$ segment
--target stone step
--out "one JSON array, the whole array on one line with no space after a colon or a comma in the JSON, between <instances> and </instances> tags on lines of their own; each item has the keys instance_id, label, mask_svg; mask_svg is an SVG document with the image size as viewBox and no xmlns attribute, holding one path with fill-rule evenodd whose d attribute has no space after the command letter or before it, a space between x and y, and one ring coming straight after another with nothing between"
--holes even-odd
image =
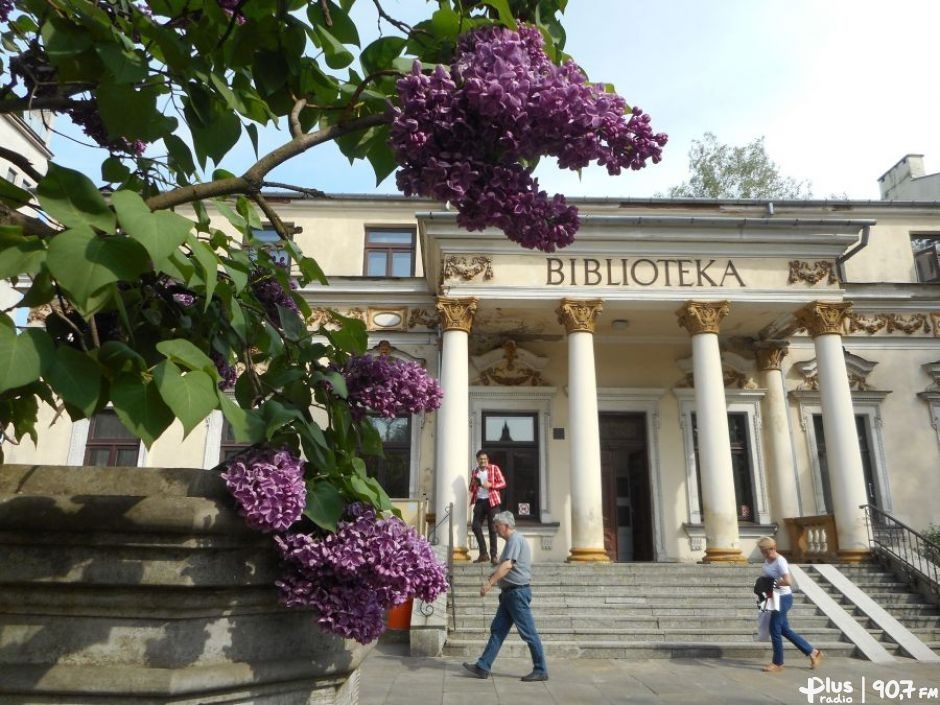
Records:
<instances>
[{"instance_id":1,"label":"stone step","mask_svg":"<svg viewBox=\"0 0 940 705\"><path fill-rule=\"evenodd\" d=\"M540 637L544 642L597 640L613 642L642 641L691 642L695 643L714 642L726 643L753 640L756 632L756 624L747 629L632 629L628 630L608 629L585 630L581 629L544 629L538 624ZM842 636L839 630L830 628L814 629L799 628L799 633L812 643L819 641L842 641ZM453 638L458 639L478 640L481 644L489 638L489 629L462 629L452 633Z\"/></svg>"},{"instance_id":2,"label":"stone step","mask_svg":"<svg viewBox=\"0 0 940 705\"><path fill-rule=\"evenodd\" d=\"M721 643L708 641L702 642L649 641L624 643L599 640L545 642L544 647L547 658L587 658L636 660L656 658L720 658L769 659L771 652L770 643L745 641ZM443 652L445 656L476 658L482 652L483 643L476 640L448 639ZM816 642L815 647L832 656L852 657L856 655L855 645L844 642ZM529 658L528 647L519 639L509 637L500 652L500 657ZM799 655L792 650L788 655L791 661Z\"/></svg>"},{"instance_id":3,"label":"stone step","mask_svg":"<svg viewBox=\"0 0 940 705\"><path fill-rule=\"evenodd\" d=\"M755 613L732 617L728 615L701 615L692 620L687 616L640 615L580 616L536 613L538 628L553 629L573 628L588 631L610 629L657 629L686 628L693 622L698 628L731 628L741 630L753 629L756 619ZM830 624L827 617L803 614L795 615L791 613L790 623L796 630L829 628ZM456 629L477 629L484 625L487 629L492 615L479 613L467 615L457 615Z\"/></svg>"}]
</instances>

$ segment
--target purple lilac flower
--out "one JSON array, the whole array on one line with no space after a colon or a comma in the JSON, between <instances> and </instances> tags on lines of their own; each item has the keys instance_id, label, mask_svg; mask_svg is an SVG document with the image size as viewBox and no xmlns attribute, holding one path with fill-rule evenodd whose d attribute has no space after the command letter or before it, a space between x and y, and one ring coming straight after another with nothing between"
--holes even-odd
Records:
<instances>
[{"instance_id":1,"label":"purple lilac flower","mask_svg":"<svg viewBox=\"0 0 940 705\"><path fill-rule=\"evenodd\" d=\"M13 8L13 0L0 0L0 22L7 22L9 15Z\"/></svg>"},{"instance_id":2,"label":"purple lilac flower","mask_svg":"<svg viewBox=\"0 0 940 705\"><path fill-rule=\"evenodd\" d=\"M145 151L147 143L141 140L130 140L120 137L111 140L98 110L96 101L93 100L75 104L66 111L74 123L82 128L86 135L92 139L100 146L115 152L124 152L132 156L141 156Z\"/></svg>"},{"instance_id":3,"label":"purple lilac flower","mask_svg":"<svg viewBox=\"0 0 940 705\"><path fill-rule=\"evenodd\" d=\"M221 378L218 384L219 389L225 391L232 389L234 387L237 377L237 371L235 367L229 364L226 358L221 354L215 351L211 351L210 356Z\"/></svg>"},{"instance_id":4,"label":"purple lilac flower","mask_svg":"<svg viewBox=\"0 0 940 705\"><path fill-rule=\"evenodd\" d=\"M187 292L177 292L172 295L172 297L176 303L186 308L191 307L195 302L195 295Z\"/></svg>"},{"instance_id":5,"label":"purple lilac flower","mask_svg":"<svg viewBox=\"0 0 940 705\"><path fill-rule=\"evenodd\" d=\"M231 17L234 16L236 23L240 25L246 23L246 17L241 13L240 6L247 0L217 0L218 5L222 8L225 13Z\"/></svg>"},{"instance_id":6,"label":"purple lilac flower","mask_svg":"<svg viewBox=\"0 0 940 705\"><path fill-rule=\"evenodd\" d=\"M404 414L437 409L442 401L443 393L437 380L429 375L419 363L403 361L387 355L365 355L351 358L342 371L347 384L348 400L353 417L359 421L371 412L389 418Z\"/></svg>"},{"instance_id":7,"label":"purple lilac flower","mask_svg":"<svg viewBox=\"0 0 940 705\"><path fill-rule=\"evenodd\" d=\"M300 311L297 305L290 295L283 287L278 279L271 274L258 270L253 270L250 280L252 292L262 305L269 319L276 323L281 322L277 306L296 312ZM293 279L289 279L290 288L295 289L296 285Z\"/></svg>"},{"instance_id":8,"label":"purple lilac flower","mask_svg":"<svg viewBox=\"0 0 940 705\"><path fill-rule=\"evenodd\" d=\"M345 520L339 522L335 533L320 537L304 534L291 534L274 538L285 565L285 574L277 583L282 605L314 608L318 614L317 623L326 630L365 643L373 642L384 630L384 611L415 596L431 602L448 588L444 568L437 560L429 544L397 517L379 519L371 507L357 502L348 508Z\"/></svg>"},{"instance_id":9,"label":"purple lilac flower","mask_svg":"<svg viewBox=\"0 0 940 705\"><path fill-rule=\"evenodd\" d=\"M486 27L467 34L459 44L457 55L449 71L440 66L427 75L416 61L411 73L397 82L402 107L393 111L390 142L401 169L396 176L399 189L408 195L422 195L455 204L460 225L474 231L493 225L524 246L550 252L570 244L579 226L577 210L560 195L549 196L523 165L545 155L556 156L561 167L577 170L593 162L604 165L611 175L659 161L668 136L652 132L649 116L636 107L629 111L625 100L599 84L588 83L581 68L570 60L558 67L546 56L541 34L535 27L523 26L516 32L500 27Z\"/></svg>"},{"instance_id":10,"label":"purple lilac flower","mask_svg":"<svg viewBox=\"0 0 940 705\"><path fill-rule=\"evenodd\" d=\"M227 487L239 506L239 512L245 519L247 525L265 533L286 530L301 517L306 501L306 487L304 481L304 462L285 449L276 451L269 449L259 449L234 458L227 464L226 471L222 475Z\"/></svg>"}]
</instances>

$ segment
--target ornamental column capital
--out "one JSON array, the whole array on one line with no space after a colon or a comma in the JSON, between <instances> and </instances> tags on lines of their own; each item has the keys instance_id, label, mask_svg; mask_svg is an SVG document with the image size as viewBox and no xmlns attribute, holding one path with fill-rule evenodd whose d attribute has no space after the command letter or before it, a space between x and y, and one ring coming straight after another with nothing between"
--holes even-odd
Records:
<instances>
[{"instance_id":1,"label":"ornamental column capital","mask_svg":"<svg viewBox=\"0 0 940 705\"><path fill-rule=\"evenodd\" d=\"M789 344L787 341L777 340L766 340L756 342L754 346L757 362L758 371L781 370L783 358L787 355Z\"/></svg>"},{"instance_id":2,"label":"ornamental column capital","mask_svg":"<svg viewBox=\"0 0 940 705\"><path fill-rule=\"evenodd\" d=\"M564 325L567 333L584 332L594 333L597 320L603 309L603 303L601 299L581 300L564 298L556 310L558 322Z\"/></svg>"},{"instance_id":3,"label":"ornamental column capital","mask_svg":"<svg viewBox=\"0 0 940 705\"><path fill-rule=\"evenodd\" d=\"M801 308L794 314L798 325L806 329L813 338L827 334L844 335L844 322L853 305L849 302L827 302L815 301Z\"/></svg>"},{"instance_id":4,"label":"ornamental column capital","mask_svg":"<svg viewBox=\"0 0 940 705\"><path fill-rule=\"evenodd\" d=\"M728 300L723 301L688 301L675 312L678 318L678 326L685 328L692 336L704 333L711 333L718 334L721 322L731 309Z\"/></svg>"},{"instance_id":5,"label":"ornamental column capital","mask_svg":"<svg viewBox=\"0 0 940 705\"><path fill-rule=\"evenodd\" d=\"M442 331L457 330L469 333L471 329L474 316L477 309L478 299L474 297L463 298L437 297L436 308L439 314Z\"/></svg>"}]
</instances>

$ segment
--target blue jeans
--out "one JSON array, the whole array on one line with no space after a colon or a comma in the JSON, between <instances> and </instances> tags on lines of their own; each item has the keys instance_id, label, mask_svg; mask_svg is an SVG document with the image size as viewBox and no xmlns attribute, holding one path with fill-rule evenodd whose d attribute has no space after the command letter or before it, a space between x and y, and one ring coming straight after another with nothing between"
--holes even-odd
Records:
<instances>
[{"instance_id":1,"label":"blue jeans","mask_svg":"<svg viewBox=\"0 0 940 705\"><path fill-rule=\"evenodd\" d=\"M548 673L543 648L534 621L530 607L531 601L531 587L521 587L508 591L502 591L499 597L499 606L491 624L489 640L476 665L489 672L503 642L514 624L521 637L529 647L533 663L533 671L541 673Z\"/></svg>"},{"instance_id":2,"label":"blue jeans","mask_svg":"<svg viewBox=\"0 0 940 705\"><path fill-rule=\"evenodd\" d=\"M786 616L793 604L793 594L785 594L780 596L780 610L771 612L770 625L770 634L773 652L772 663L778 665L783 665L783 637L785 637L805 655L810 655L813 651L812 645L790 627Z\"/></svg>"}]
</instances>

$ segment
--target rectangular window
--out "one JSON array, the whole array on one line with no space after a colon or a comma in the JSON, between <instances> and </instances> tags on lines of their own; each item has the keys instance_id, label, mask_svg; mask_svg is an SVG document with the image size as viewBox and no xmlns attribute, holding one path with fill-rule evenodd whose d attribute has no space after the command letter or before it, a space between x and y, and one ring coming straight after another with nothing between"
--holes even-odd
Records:
<instances>
[{"instance_id":1,"label":"rectangular window","mask_svg":"<svg viewBox=\"0 0 940 705\"><path fill-rule=\"evenodd\" d=\"M918 282L926 283L931 282L940 282L940 235L932 234L912 234L911 239L917 277Z\"/></svg>"},{"instance_id":2,"label":"rectangular window","mask_svg":"<svg viewBox=\"0 0 940 705\"><path fill-rule=\"evenodd\" d=\"M265 223L261 229L252 230L252 242L248 245L253 249L263 249L276 262L285 267L289 267L291 260L290 251L284 246L284 242L276 230L269 224ZM294 232L295 228L289 224L284 224L287 228L288 232Z\"/></svg>"},{"instance_id":3,"label":"rectangular window","mask_svg":"<svg viewBox=\"0 0 940 705\"><path fill-rule=\"evenodd\" d=\"M733 477L738 518L740 522L757 522L755 500L752 477L751 456L749 446L748 417L747 413L728 413L729 438L731 451ZM698 486L702 488L698 450L698 433L695 413L691 414ZM701 492L699 492L699 510L702 511L701 502Z\"/></svg>"},{"instance_id":4,"label":"rectangular window","mask_svg":"<svg viewBox=\"0 0 940 705\"><path fill-rule=\"evenodd\" d=\"M879 501L874 472L874 464L872 456L872 445L868 429L867 416L863 414L855 414L855 421L857 436L861 455L863 472L868 503L880 508L883 504ZM820 480L822 485L823 501L826 506L820 509L828 513L833 513L830 472L829 473L822 414L813 414L813 423L815 434L817 456L819 463Z\"/></svg>"},{"instance_id":5,"label":"rectangular window","mask_svg":"<svg viewBox=\"0 0 940 705\"><path fill-rule=\"evenodd\" d=\"M415 243L416 235L414 229L367 228L365 240L364 275L372 277L413 277L415 268Z\"/></svg>"},{"instance_id":6,"label":"rectangular window","mask_svg":"<svg viewBox=\"0 0 940 705\"><path fill-rule=\"evenodd\" d=\"M223 419L220 445L219 462L222 463L239 453L250 444L240 442L236 440L232 427L227 419Z\"/></svg>"},{"instance_id":7,"label":"rectangular window","mask_svg":"<svg viewBox=\"0 0 940 705\"><path fill-rule=\"evenodd\" d=\"M537 414L526 413L483 412L483 448L488 454L490 462L499 466L507 483L506 489L501 491L503 508L513 512L517 519L540 521L541 514L540 497L539 446Z\"/></svg>"},{"instance_id":8,"label":"rectangular window","mask_svg":"<svg viewBox=\"0 0 940 705\"><path fill-rule=\"evenodd\" d=\"M90 419L83 464L90 466L137 466L140 452L140 441L124 427L113 410L103 410Z\"/></svg>"},{"instance_id":9,"label":"rectangular window","mask_svg":"<svg viewBox=\"0 0 940 705\"><path fill-rule=\"evenodd\" d=\"M410 415L392 418L372 417L371 421L381 437L383 445L384 457L368 456L364 458L368 474L376 479L391 498L409 498L410 492L411 443L412 420Z\"/></svg>"}]
</instances>

